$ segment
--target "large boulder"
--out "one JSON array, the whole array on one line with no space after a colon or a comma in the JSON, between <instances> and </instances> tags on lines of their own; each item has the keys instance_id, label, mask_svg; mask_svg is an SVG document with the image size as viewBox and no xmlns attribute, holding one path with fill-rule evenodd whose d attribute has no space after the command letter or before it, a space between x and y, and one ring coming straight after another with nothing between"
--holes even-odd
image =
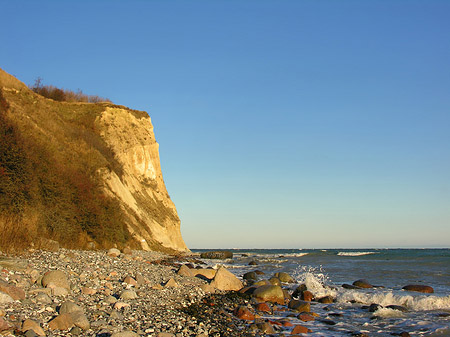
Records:
<instances>
[{"instance_id":1,"label":"large boulder","mask_svg":"<svg viewBox=\"0 0 450 337\"><path fill-rule=\"evenodd\" d=\"M235 275L230 272L224 267L220 267L215 275L213 281L212 279L211 286L212 286L217 289L227 291L237 291L243 288L243 284L242 283Z\"/></svg>"},{"instance_id":2,"label":"large boulder","mask_svg":"<svg viewBox=\"0 0 450 337\"><path fill-rule=\"evenodd\" d=\"M295 283L295 281L288 273L282 272L276 272L274 276L278 278L281 282L286 283Z\"/></svg>"},{"instance_id":3,"label":"large boulder","mask_svg":"<svg viewBox=\"0 0 450 337\"><path fill-rule=\"evenodd\" d=\"M367 280L363 279L361 279L354 282L353 281L353 286L359 287L360 288L364 288L368 289L369 288L373 288L374 286L370 284Z\"/></svg>"},{"instance_id":4,"label":"large boulder","mask_svg":"<svg viewBox=\"0 0 450 337\"><path fill-rule=\"evenodd\" d=\"M45 287L53 288L55 287L59 287L64 288L69 290L70 289L70 285L65 273L63 271L57 270L53 270L45 273L41 281L42 285Z\"/></svg>"},{"instance_id":5,"label":"large boulder","mask_svg":"<svg viewBox=\"0 0 450 337\"><path fill-rule=\"evenodd\" d=\"M264 285L255 289L255 290L252 295L254 297L259 300L266 302L278 303L279 304L284 304L284 293L281 287L276 285Z\"/></svg>"},{"instance_id":6,"label":"large boulder","mask_svg":"<svg viewBox=\"0 0 450 337\"><path fill-rule=\"evenodd\" d=\"M203 268L199 269L192 269L191 271L193 275L199 278L205 279L205 278L210 280L214 278L216 274L217 270L209 268Z\"/></svg>"},{"instance_id":7,"label":"large boulder","mask_svg":"<svg viewBox=\"0 0 450 337\"><path fill-rule=\"evenodd\" d=\"M201 253L200 257L206 259L229 259L233 258L233 253L230 251L211 251L207 252Z\"/></svg>"},{"instance_id":8,"label":"large boulder","mask_svg":"<svg viewBox=\"0 0 450 337\"><path fill-rule=\"evenodd\" d=\"M430 286L424 285L409 285L405 286L401 289L408 291L412 291L426 293L434 293L434 289Z\"/></svg>"}]
</instances>

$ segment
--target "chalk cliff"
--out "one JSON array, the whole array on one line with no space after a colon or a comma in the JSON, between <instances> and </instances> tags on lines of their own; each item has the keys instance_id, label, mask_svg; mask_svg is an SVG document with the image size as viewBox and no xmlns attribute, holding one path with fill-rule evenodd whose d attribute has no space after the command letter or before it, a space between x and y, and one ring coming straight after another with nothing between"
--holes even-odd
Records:
<instances>
[{"instance_id":1,"label":"chalk cliff","mask_svg":"<svg viewBox=\"0 0 450 337\"><path fill-rule=\"evenodd\" d=\"M41 235L67 242L67 246L77 246L73 242L90 243L99 246L126 245L147 250L159 250L171 252L183 252L188 251L180 232L180 221L176 209L167 192L162 175L159 154L159 146L155 139L152 122L147 113L108 103L79 103L57 102L36 94L15 78L0 69L0 91L4 118L9 123L20 141L14 140L18 148L13 157L18 153L23 157L23 165L8 164L8 148L0 148L0 160L0 174L4 171L4 177L10 179L13 174L26 175L27 170L34 173L30 175L31 193L28 186L19 191L11 190L11 184L0 184L0 191L6 195L23 196L23 206L15 213L33 213L36 218L33 223L29 232L33 240ZM67 227L78 237L71 241L67 236ZM66 206L59 207L52 204L52 200L65 202ZM0 219L0 226L7 226L7 219ZM108 219L116 224L113 231L109 226ZM4 211L10 205L6 202L2 206ZM50 207L55 207L53 212L46 211ZM37 151L40 157L35 159ZM118 234L123 229L124 233Z\"/></svg>"}]
</instances>

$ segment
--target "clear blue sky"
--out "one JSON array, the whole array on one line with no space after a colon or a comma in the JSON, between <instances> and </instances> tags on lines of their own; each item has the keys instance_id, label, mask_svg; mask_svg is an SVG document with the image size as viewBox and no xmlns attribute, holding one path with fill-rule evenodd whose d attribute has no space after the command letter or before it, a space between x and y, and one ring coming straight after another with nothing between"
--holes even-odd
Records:
<instances>
[{"instance_id":1,"label":"clear blue sky","mask_svg":"<svg viewBox=\"0 0 450 337\"><path fill-rule=\"evenodd\" d=\"M152 118L160 150L163 172L168 190L179 212L183 237L190 248L249 247L272 248L383 247L450 247L450 1L415 0L352 1L212 0L198 1L18 1L0 0L0 67L30 85L40 76L45 83L107 97L116 103L147 111Z\"/></svg>"}]
</instances>

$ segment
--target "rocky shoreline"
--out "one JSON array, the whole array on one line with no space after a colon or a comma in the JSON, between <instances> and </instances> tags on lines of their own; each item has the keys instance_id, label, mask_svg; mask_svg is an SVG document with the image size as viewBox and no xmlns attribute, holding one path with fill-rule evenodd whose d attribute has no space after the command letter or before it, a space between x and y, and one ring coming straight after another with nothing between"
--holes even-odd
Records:
<instances>
[{"instance_id":1,"label":"rocky shoreline","mask_svg":"<svg viewBox=\"0 0 450 337\"><path fill-rule=\"evenodd\" d=\"M19 257L0 256L0 334L6 336L85 336L112 337L153 336L163 337L178 336L221 336L225 331L227 336L240 336L245 335L237 319L231 316L232 308L245 300L241 296L227 297L226 292L216 290L215 299L206 299L205 286L209 286L205 279L177 274L181 263L197 262L194 257L173 257L155 252L133 251L127 250L123 252L107 251L84 251L60 249L55 252L36 250ZM219 312L213 315L209 314L214 301L214 310L220 306Z\"/></svg>"}]
</instances>

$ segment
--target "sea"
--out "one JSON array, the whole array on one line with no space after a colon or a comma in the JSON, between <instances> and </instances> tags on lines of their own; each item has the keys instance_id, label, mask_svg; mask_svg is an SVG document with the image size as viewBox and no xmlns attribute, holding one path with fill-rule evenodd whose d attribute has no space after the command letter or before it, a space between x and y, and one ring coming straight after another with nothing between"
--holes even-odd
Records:
<instances>
[{"instance_id":1,"label":"sea","mask_svg":"<svg viewBox=\"0 0 450 337\"><path fill-rule=\"evenodd\" d=\"M259 279L270 278L275 272L287 272L296 280L295 284L286 285L293 291L299 284L306 284L307 288L318 298L329 295L336 299L334 304L311 304L311 311L317 312L324 319L311 322L296 322L313 330L307 336L351 336L352 332L364 333L370 336L392 336L406 331L412 336L450 336L450 249L230 249L233 253L233 259L223 260L203 260L210 266L216 268L222 264L238 277L242 277L244 273L257 270L264 272ZM351 284L358 279L363 279L378 287L371 289L344 289L342 284ZM431 294L427 294L402 290L405 285L430 285L435 291ZM374 303L382 305L376 312L370 312L367 307ZM395 305L407 308L406 312L385 307ZM277 313L279 319L290 313ZM192 250L198 253L211 250ZM249 265L254 260L258 265ZM335 325L329 325L331 320Z\"/></svg>"}]
</instances>

